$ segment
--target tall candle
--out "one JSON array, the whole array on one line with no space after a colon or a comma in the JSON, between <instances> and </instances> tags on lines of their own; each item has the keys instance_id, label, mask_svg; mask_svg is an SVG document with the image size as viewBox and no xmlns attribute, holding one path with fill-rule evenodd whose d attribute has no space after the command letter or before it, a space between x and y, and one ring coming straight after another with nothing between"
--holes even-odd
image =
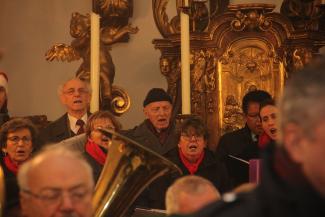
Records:
<instances>
[{"instance_id":1,"label":"tall candle","mask_svg":"<svg viewBox=\"0 0 325 217\"><path fill-rule=\"evenodd\" d=\"M181 74L182 96L182 114L190 114L191 112L191 103L190 72L190 40L189 19L189 15L185 14L186 13L181 12ZM184 3L183 7L187 7L189 6L189 2L188 0L184 0L183 3Z\"/></svg>"},{"instance_id":2,"label":"tall candle","mask_svg":"<svg viewBox=\"0 0 325 217\"><path fill-rule=\"evenodd\" d=\"M100 70L99 56L100 42L100 16L92 11L91 16L91 43L90 74L90 83L92 91L92 96L90 106L90 112L94 113L95 112L99 110L99 92L100 74L99 76Z\"/></svg>"},{"instance_id":3,"label":"tall candle","mask_svg":"<svg viewBox=\"0 0 325 217\"><path fill-rule=\"evenodd\" d=\"M8 193L6 192L5 191L5 179L3 171L1 167L0 168L0 217L2 217L2 210L4 209L5 197L5 193Z\"/></svg>"}]
</instances>

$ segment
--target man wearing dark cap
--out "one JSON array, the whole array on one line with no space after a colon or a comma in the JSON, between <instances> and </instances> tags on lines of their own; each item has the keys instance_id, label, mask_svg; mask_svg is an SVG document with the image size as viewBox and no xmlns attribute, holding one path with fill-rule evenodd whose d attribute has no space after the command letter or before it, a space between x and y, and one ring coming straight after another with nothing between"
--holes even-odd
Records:
<instances>
[{"instance_id":1,"label":"man wearing dark cap","mask_svg":"<svg viewBox=\"0 0 325 217\"><path fill-rule=\"evenodd\" d=\"M170 96L166 92L166 91L160 88L152 88L148 93L143 103L143 110L146 117L145 121L139 125L125 132L125 135L134 140L138 142L148 148L162 155L164 154L176 146L177 142L175 135L174 125L171 121L172 107L172 100Z\"/></svg>"}]
</instances>

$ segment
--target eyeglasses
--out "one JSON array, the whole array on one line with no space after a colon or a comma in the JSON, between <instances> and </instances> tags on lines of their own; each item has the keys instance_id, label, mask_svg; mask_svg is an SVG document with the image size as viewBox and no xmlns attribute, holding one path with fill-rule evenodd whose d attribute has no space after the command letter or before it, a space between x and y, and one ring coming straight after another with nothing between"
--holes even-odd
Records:
<instances>
[{"instance_id":1,"label":"eyeglasses","mask_svg":"<svg viewBox=\"0 0 325 217\"><path fill-rule=\"evenodd\" d=\"M182 134L181 136L185 139L183 140L190 141L203 141L204 139L205 138L201 135L190 135Z\"/></svg>"},{"instance_id":2,"label":"eyeglasses","mask_svg":"<svg viewBox=\"0 0 325 217\"><path fill-rule=\"evenodd\" d=\"M103 126L97 125L99 126L95 126L94 129L95 130L105 129L104 130L106 129L115 131L116 130L114 126Z\"/></svg>"},{"instance_id":3,"label":"eyeglasses","mask_svg":"<svg viewBox=\"0 0 325 217\"><path fill-rule=\"evenodd\" d=\"M252 119L260 120L260 118L259 114L247 114L248 117Z\"/></svg>"},{"instance_id":4,"label":"eyeglasses","mask_svg":"<svg viewBox=\"0 0 325 217\"><path fill-rule=\"evenodd\" d=\"M84 94L88 94L90 92L86 89L84 88L76 89L72 88L62 92L67 95L72 95L76 93L78 93L82 95Z\"/></svg>"},{"instance_id":5,"label":"eyeglasses","mask_svg":"<svg viewBox=\"0 0 325 217\"><path fill-rule=\"evenodd\" d=\"M6 139L16 144L18 144L20 140L21 141L24 143L28 143L32 141L32 138L30 137L25 136L20 138L21 137L15 136L11 136L13 137L9 137Z\"/></svg>"},{"instance_id":6,"label":"eyeglasses","mask_svg":"<svg viewBox=\"0 0 325 217\"><path fill-rule=\"evenodd\" d=\"M61 204L64 196L62 195L66 194L69 198L73 204L77 204L83 202L88 195L90 195L91 191L90 189L82 187L74 189L72 189L67 191L60 189L49 189L43 190L39 193L34 193L26 189L21 190L27 194L43 202L47 205L57 205Z\"/></svg>"}]
</instances>

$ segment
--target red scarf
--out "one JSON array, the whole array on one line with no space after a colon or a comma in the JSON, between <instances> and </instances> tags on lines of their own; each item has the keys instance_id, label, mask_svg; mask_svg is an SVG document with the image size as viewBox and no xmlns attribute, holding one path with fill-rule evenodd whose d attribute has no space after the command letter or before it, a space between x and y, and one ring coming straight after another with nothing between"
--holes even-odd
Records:
<instances>
[{"instance_id":1,"label":"red scarf","mask_svg":"<svg viewBox=\"0 0 325 217\"><path fill-rule=\"evenodd\" d=\"M192 163L187 160L185 156L182 152L180 148L179 151L179 156L182 162L186 168L187 168L191 175L195 174L198 169L198 168L204 157L204 155L205 151L203 151L196 163Z\"/></svg>"},{"instance_id":2,"label":"red scarf","mask_svg":"<svg viewBox=\"0 0 325 217\"><path fill-rule=\"evenodd\" d=\"M106 156L107 156L101 148L95 143L90 139L89 138L85 147L86 148L86 152L96 160L100 165L104 165L106 160Z\"/></svg>"},{"instance_id":3,"label":"red scarf","mask_svg":"<svg viewBox=\"0 0 325 217\"><path fill-rule=\"evenodd\" d=\"M8 155L4 157L4 161L5 165L8 169L10 171L16 175L17 175L18 169L19 166L11 160L9 156Z\"/></svg>"},{"instance_id":4,"label":"red scarf","mask_svg":"<svg viewBox=\"0 0 325 217\"><path fill-rule=\"evenodd\" d=\"M262 150L266 148L268 143L269 143L273 140L264 132L259 136L258 142L258 146L260 150Z\"/></svg>"}]
</instances>

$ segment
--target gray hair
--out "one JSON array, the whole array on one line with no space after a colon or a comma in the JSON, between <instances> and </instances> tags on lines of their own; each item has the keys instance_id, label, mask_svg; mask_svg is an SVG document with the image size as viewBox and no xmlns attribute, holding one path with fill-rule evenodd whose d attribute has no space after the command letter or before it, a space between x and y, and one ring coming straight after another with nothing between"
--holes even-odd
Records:
<instances>
[{"instance_id":1,"label":"gray hair","mask_svg":"<svg viewBox=\"0 0 325 217\"><path fill-rule=\"evenodd\" d=\"M216 194L217 197L220 197L220 193L210 181L202 177L194 175L188 175L180 178L175 181L168 189L166 193L165 204L166 202L166 212L169 216L171 214L175 214L179 213L179 195L183 192L193 196L194 197L205 194L207 190L212 191Z\"/></svg>"},{"instance_id":2,"label":"gray hair","mask_svg":"<svg viewBox=\"0 0 325 217\"><path fill-rule=\"evenodd\" d=\"M74 80L78 80L86 84L86 88L87 88L90 94L91 94L92 90L90 85L88 81L80 79L81 78L76 77L72 77L72 78L67 79L64 83L60 84L57 90L58 97L59 95L60 97L63 93L64 86L70 81Z\"/></svg>"},{"instance_id":3,"label":"gray hair","mask_svg":"<svg viewBox=\"0 0 325 217\"><path fill-rule=\"evenodd\" d=\"M28 184L29 178L29 174L33 167L41 162L45 159L50 156L52 157L54 156L58 158L65 157L78 160L88 175L91 185L94 186L94 181L93 176L92 169L85 159L83 157L80 152L76 151L71 148L67 148L66 146L58 144L52 144L54 145L49 145L45 147L35 156L34 157L27 161L20 167L17 175L18 183L20 190L24 189L25 190L29 190L29 186Z\"/></svg>"},{"instance_id":4,"label":"gray hair","mask_svg":"<svg viewBox=\"0 0 325 217\"><path fill-rule=\"evenodd\" d=\"M286 125L292 123L300 126L305 136L312 138L313 134L312 133L314 128L319 122L325 118L325 59L320 60L320 61L313 63L313 65L298 72L291 77L293 78L289 80L285 88L284 93L280 101L279 106L280 111L279 120L280 137L279 140L280 144L284 142L281 133L284 132Z\"/></svg>"}]
</instances>

